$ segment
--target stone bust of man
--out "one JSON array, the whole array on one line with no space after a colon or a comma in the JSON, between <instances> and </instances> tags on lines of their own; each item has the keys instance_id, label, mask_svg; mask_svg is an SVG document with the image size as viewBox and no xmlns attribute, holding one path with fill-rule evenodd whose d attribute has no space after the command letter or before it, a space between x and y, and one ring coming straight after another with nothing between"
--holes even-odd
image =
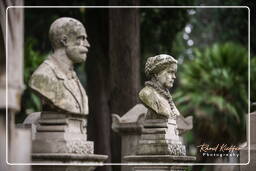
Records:
<instances>
[{"instance_id":1,"label":"stone bust of man","mask_svg":"<svg viewBox=\"0 0 256 171\"><path fill-rule=\"evenodd\" d=\"M87 36L86 31L82 23L75 19L66 17L62 17L54 21L50 27L49 36L53 50L53 53L49 55L45 61L40 65L32 75L30 79L29 84L30 88L38 95L39 95L42 101L43 111L50 111L65 112L83 114L88 114L88 99L86 93L77 76L74 70L73 65L77 63L85 62L86 61L88 49L90 46L87 40Z\"/></svg>"},{"instance_id":2,"label":"stone bust of man","mask_svg":"<svg viewBox=\"0 0 256 171\"><path fill-rule=\"evenodd\" d=\"M142 102L149 110L145 118L151 119L166 118L176 118L176 116L180 114L175 105L169 92L169 89L173 87L174 79L177 77L175 76L177 69L177 61L171 55L161 54L156 56L148 58L145 67L145 71L146 75L149 79L149 81L145 82L145 86L139 93L139 97Z\"/></svg>"}]
</instances>

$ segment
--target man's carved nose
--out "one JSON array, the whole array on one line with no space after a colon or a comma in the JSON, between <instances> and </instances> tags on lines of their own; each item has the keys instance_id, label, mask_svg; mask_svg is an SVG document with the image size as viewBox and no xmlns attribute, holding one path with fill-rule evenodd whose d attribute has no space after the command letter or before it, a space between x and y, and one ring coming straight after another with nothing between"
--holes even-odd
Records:
<instances>
[{"instance_id":1,"label":"man's carved nose","mask_svg":"<svg viewBox=\"0 0 256 171\"><path fill-rule=\"evenodd\" d=\"M88 41L86 40L85 40L83 45L86 47L90 47L90 45Z\"/></svg>"}]
</instances>

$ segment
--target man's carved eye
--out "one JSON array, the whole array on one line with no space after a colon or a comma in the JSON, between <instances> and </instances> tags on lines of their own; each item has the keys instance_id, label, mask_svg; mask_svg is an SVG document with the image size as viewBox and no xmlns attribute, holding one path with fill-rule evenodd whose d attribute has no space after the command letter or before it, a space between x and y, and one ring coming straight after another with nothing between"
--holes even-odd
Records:
<instances>
[{"instance_id":1,"label":"man's carved eye","mask_svg":"<svg viewBox=\"0 0 256 171\"><path fill-rule=\"evenodd\" d=\"M85 40L85 36L79 36L78 39L83 40Z\"/></svg>"}]
</instances>

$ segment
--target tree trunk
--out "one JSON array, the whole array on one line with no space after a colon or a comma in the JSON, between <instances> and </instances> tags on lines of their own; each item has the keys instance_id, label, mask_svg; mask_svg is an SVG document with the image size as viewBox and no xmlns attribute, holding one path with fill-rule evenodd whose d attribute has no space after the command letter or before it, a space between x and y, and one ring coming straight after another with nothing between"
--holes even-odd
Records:
<instances>
[{"instance_id":1,"label":"tree trunk","mask_svg":"<svg viewBox=\"0 0 256 171\"><path fill-rule=\"evenodd\" d=\"M88 58L86 65L88 80L88 90L89 106L88 135L88 139L94 141L95 149L95 154L103 154L108 155L107 163L111 163L111 147L110 143L111 131L111 118L109 106L109 81L108 47L108 9L87 9L85 28L87 29L88 39L91 46L89 49ZM111 166L105 166L103 167L99 167L95 170L100 171L111 171Z\"/></svg>"},{"instance_id":2,"label":"tree trunk","mask_svg":"<svg viewBox=\"0 0 256 171\"><path fill-rule=\"evenodd\" d=\"M139 90L140 84L140 72L139 68L140 62L140 28L139 13L139 9L133 8L110 8L109 11L109 46L110 68L110 109L111 113L116 113L122 115L126 112L138 102L137 94ZM121 162L121 143L120 136L113 133L112 136L112 162ZM128 4L121 4L124 5L138 5L138 1L132 1ZM114 168L114 170L120 170L120 166ZM114 3L110 5L121 5L118 3Z\"/></svg>"},{"instance_id":3,"label":"tree trunk","mask_svg":"<svg viewBox=\"0 0 256 171\"><path fill-rule=\"evenodd\" d=\"M116 113L122 115L137 103L137 95L140 85L140 74L139 65L140 59L139 28L139 10L134 8L126 9L111 8L109 9L87 9L86 20L85 26L88 32L88 37L91 47L89 50L88 59L86 65L88 80L89 111L88 132L89 139L95 141L95 153L101 154L105 154L109 156L108 162L115 163L121 163L121 145L120 136L113 133L111 129L111 114ZM97 168L97 170L106 170L110 171L112 166L104 166L106 167ZM120 171L120 166L114 166L112 170ZM133 5L137 2L133 1Z\"/></svg>"}]
</instances>

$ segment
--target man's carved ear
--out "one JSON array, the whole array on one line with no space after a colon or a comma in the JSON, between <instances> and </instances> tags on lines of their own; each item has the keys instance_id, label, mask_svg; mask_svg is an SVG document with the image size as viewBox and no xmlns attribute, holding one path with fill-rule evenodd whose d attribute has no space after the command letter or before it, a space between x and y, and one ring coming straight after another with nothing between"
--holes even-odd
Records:
<instances>
[{"instance_id":1,"label":"man's carved ear","mask_svg":"<svg viewBox=\"0 0 256 171\"><path fill-rule=\"evenodd\" d=\"M68 36L64 35L61 40L61 42L63 46L67 46L67 37Z\"/></svg>"}]
</instances>

